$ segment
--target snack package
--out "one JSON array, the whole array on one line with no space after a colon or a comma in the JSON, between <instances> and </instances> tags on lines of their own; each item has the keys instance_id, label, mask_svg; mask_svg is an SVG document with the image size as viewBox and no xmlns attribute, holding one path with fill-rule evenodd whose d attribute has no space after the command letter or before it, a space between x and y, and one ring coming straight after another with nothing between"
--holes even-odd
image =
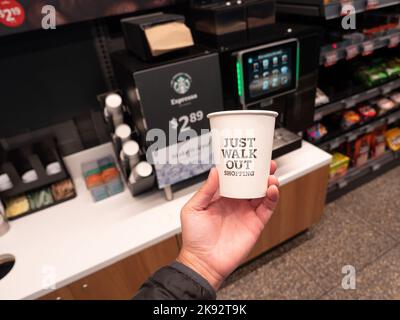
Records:
<instances>
[{"instance_id":1,"label":"snack package","mask_svg":"<svg viewBox=\"0 0 400 320\"><path fill-rule=\"evenodd\" d=\"M393 59L386 63L385 68L385 70L389 77L397 77L400 73L400 66L397 62L397 61Z\"/></svg>"},{"instance_id":2,"label":"snack package","mask_svg":"<svg viewBox=\"0 0 400 320\"><path fill-rule=\"evenodd\" d=\"M342 116L341 125L343 129L347 129L353 126L361 121L361 117L360 116L357 112L350 110L351 111L347 111L343 112Z\"/></svg>"},{"instance_id":3,"label":"snack package","mask_svg":"<svg viewBox=\"0 0 400 320\"><path fill-rule=\"evenodd\" d=\"M12 198L5 201L6 210L5 212L7 217L9 218L13 218L28 212L30 209L29 201L27 197L24 195L20 195L22 196L17 196Z\"/></svg>"},{"instance_id":4,"label":"snack package","mask_svg":"<svg viewBox=\"0 0 400 320\"><path fill-rule=\"evenodd\" d=\"M316 93L315 103L315 107L317 107L321 105L329 103L329 98L321 89L317 88Z\"/></svg>"},{"instance_id":5,"label":"snack package","mask_svg":"<svg viewBox=\"0 0 400 320\"><path fill-rule=\"evenodd\" d=\"M375 129L371 136L371 158L377 158L383 155L384 154L386 149L385 136L386 125L385 125Z\"/></svg>"},{"instance_id":6,"label":"snack package","mask_svg":"<svg viewBox=\"0 0 400 320\"><path fill-rule=\"evenodd\" d=\"M328 131L327 130L325 126L321 123L318 123L307 129L307 135L310 141L316 141L320 139L326 135Z\"/></svg>"},{"instance_id":7,"label":"snack package","mask_svg":"<svg viewBox=\"0 0 400 320\"><path fill-rule=\"evenodd\" d=\"M374 86L378 85L387 81L388 75L385 71L381 64L370 64L375 66L371 67L372 66L362 66L356 71L356 75L365 85L370 86Z\"/></svg>"},{"instance_id":8,"label":"snack package","mask_svg":"<svg viewBox=\"0 0 400 320\"><path fill-rule=\"evenodd\" d=\"M332 161L330 165L329 175L331 180L335 180L346 175L350 161L350 158L343 154L336 152L332 155Z\"/></svg>"},{"instance_id":9,"label":"snack package","mask_svg":"<svg viewBox=\"0 0 400 320\"><path fill-rule=\"evenodd\" d=\"M354 167L359 167L363 165L368 161L370 150L371 135L370 134L362 136L353 142L348 144L348 154L352 159L352 163Z\"/></svg>"},{"instance_id":10,"label":"snack package","mask_svg":"<svg viewBox=\"0 0 400 320\"><path fill-rule=\"evenodd\" d=\"M391 150L395 151L395 152L400 150L400 128L397 127L386 131L385 135L387 144Z\"/></svg>"},{"instance_id":11,"label":"snack package","mask_svg":"<svg viewBox=\"0 0 400 320\"><path fill-rule=\"evenodd\" d=\"M378 100L377 99L376 103L379 109L379 113L382 114L387 112L394 108L396 104L391 100L387 98L382 98Z\"/></svg>"},{"instance_id":12,"label":"snack package","mask_svg":"<svg viewBox=\"0 0 400 320\"><path fill-rule=\"evenodd\" d=\"M372 106L368 105L362 105L358 107L357 110L360 115L363 122L368 121L376 116L376 111Z\"/></svg>"}]
</instances>

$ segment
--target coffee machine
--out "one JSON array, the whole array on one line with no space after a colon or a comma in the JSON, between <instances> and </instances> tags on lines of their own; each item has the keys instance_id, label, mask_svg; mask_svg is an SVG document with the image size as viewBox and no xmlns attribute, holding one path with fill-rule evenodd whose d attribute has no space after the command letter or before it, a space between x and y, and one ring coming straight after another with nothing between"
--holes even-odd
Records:
<instances>
[{"instance_id":1,"label":"coffee machine","mask_svg":"<svg viewBox=\"0 0 400 320\"><path fill-rule=\"evenodd\" d=\"M277 111L279 115L275 132L275 138L273 156L275 158L301 147L301 136L297 134L303 131L313 123L314 113L314 103L318 77L319 49L319 28L294 24L275 23L275 1L235 1L205 0L191 2L192 28L196 42L208 46L219 53L221 69L224 105L224 110L245 109L260 109ZM228 14L233 11L236 15Z\"/></svg>"},{"instance_id":2,"label":"coffee machine","mask_svg":"<svg viewBox=\"0 0 400 320\"><path fill-rule=\"evenodd\" d=\"M301 136L296 134L303 131L313 123L314 113L314 103L318 76L319 42L319 29L315 27L285 24L270 24L268 33L256 38L252 37L243 42L218 49L220 58L223 92L224 110L245 109L258 109L275 111L279 113L275 135L273 157L275 158L301 147Z\"/></svg>"}]
</instances>

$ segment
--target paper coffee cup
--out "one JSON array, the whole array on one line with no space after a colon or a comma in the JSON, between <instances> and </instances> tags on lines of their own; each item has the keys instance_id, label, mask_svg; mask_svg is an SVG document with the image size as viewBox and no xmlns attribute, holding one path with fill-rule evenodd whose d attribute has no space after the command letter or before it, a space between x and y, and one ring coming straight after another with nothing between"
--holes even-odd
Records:
<instances>
[{"instance_id":1,"label":"paper coffee cup","mask_svg":"<svg viewBox=\"0 0 400 320\"><path fill-rule=\"evenodd\" d=\"M249 110L242 110L240 111L228 111L212 113L208 115L210 122L212 137L213 157L219 176L219 192L221 196L230 198L243 199L251 199L265 197L268 186L268 179L270 171L270 164L272 153L275 120L279 113L271 111Z\"/></svg>"}]
</instances>

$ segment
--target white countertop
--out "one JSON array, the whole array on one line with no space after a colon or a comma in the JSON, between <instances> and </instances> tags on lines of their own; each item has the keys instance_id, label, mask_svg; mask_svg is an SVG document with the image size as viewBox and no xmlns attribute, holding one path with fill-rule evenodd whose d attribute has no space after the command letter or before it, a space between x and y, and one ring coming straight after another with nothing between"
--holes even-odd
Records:
<instances>
[{"instance_id":1,"label":"white countertop","mask_svg":"<svg viewBox=\"0 0 400 320\"><path fill-rule=\"evenodd\" d=\"M55 284L56 288L60 288L174 235L180 233L180 209L199 186L198 184L177 192L173 201L166 202L163 192L157 191L133 198L127 189L123 193L94 204L82 178L80 166L82 162L99 158L113 153L110 143L64 158L74 180L78 195L75 199L11 222L11 229L6 235L0 238L0 254L13 254L16 258L15 266L7 276L0 281L0 299L34 299L50 292L47 288L50 284ZM276 174L283 185L331 162L331 155L304 141L302 148L276 159L279 168Z\"/></svg>"}]
</instances>

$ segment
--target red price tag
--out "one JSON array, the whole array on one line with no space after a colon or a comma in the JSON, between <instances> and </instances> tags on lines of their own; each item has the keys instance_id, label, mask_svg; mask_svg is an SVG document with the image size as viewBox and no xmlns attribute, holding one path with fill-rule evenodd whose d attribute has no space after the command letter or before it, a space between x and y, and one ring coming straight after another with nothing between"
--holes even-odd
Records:
<instances>
[{"instance_id":1,"label":"red price tag","mask_svg":"<svg viewBox=\"0 0 400 320\"><path fill-rule=\"evenodd\" d=\"M325 54L325 64L324 62L325 67L328 67L334 65L338 60L337 52L335 51L330 51Z\"/></svg>"},{"instance_id":2,"label":"red price tag","mask_svg":"<svg viewBox=\"0 0 400 320\"><path fill-rule=\"evenodd\" d=\"M346 59L348 60L352 59L358 55L359 53L358 46L356 45L351 45L346 48Z\"/></svg>"},{"instance_id":3,"label":"red price tag","mask_svg":"<svg viewBox=\"0 0 400 320\"><path fill-rule=\"evenodd\" d=\"M362 55L365 56L372 54L374 50L374 43L372 41L368 41L363 43L363 50Z\"/></svg>"},{"instance_id":4,"label":"red price tag","mask_svg":"<svg viewBox=\"0 0 400 320\"><path fill-rule=\"evenodd\" d=\"M392 35L389 40L389 43L388 48L392 48L397 47L400 41L400 35L396 34L397 35Z\"/></svg>"},{"instance_id":5,"label":"red price tag","mask_svg":"<svg viewBox=\"0 0 400 320\"><path fill-rule=\"evenodd\" d=\"M0 0L0 23L8 27L10 27L14 28L20 26L25 20L25 12L23 6L15 0Z\"/></svg>"}]
</instances>

